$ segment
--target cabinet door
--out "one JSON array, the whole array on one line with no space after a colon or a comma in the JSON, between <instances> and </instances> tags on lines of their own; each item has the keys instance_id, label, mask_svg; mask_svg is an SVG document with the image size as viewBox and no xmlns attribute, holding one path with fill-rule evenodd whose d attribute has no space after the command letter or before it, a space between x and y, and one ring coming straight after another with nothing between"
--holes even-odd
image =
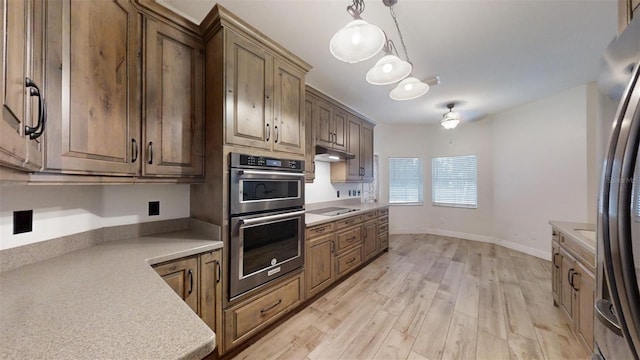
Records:
<instances>
[{"instance_id":1,"label":"cabinet door","mask_svg":"<svg viewBox=\"0 0 640 360\"><path fill-rule=\"evenodd\" d=\"M348 119L348 136L347 151L355 155L354 159L347 160L347 180L360 180L362 173L360 162L361 153L360 152L361 148L362 126L361 120L349 114Z\"/></svg>"},{"instance_id":2,"label":"cabinet door","mask_svg":"<svg viewBox=\"0 0 640 360\"><path fill-rule=\"evenodd\" d=\"M343 109L336 108L334 111L333 122L332 126L333 130L333 148L341 150L347 150L347 133L348 125L347 114Z\"/></svg>"},{"instance_id":3,"label":"cabinet door","mask_svg":"<svg viewBox=\"0 0 640 360\"><path fill-rule=\"evenodd\" d=\"M317 108L317 122L315 125L315 130L316 134L315 139L317 144L322 145L326 147L333 147L333 116L334 110L333 106L322 100L316 100Z\"/></svg>"},{"instance_id":4,"label":"cabinet door","mask_svg":"<svg viewBox=\"0 0 640 360\"><path fill-rule=\"evenodd\" d=\"M305 263L306 285L306 299L310 298L329 286L333 283L335 277L334 270L334 258L335 238L333 234L314 239L306 242L306 259Z\"/></svg>"},{"instance_id":5,"label":"cabinet door","mask_svg":"<svg viewBox=\"0 0 640 360\"><path fill-rule=\"evenodd\" d=\"M374 128L370 124L364 123L362 129L362 136L360 144L361 145L360 154L360 166L362 167L362 171L363 181L373 181L374 174L373 171L373 165L374 159L373 154L373 150Z\"/></svg>"},{"instance_id":6,"label":"cabinet door","mask_svg":"<svg viewBox=\"0 0 640 360\"><path fill-rule=\"evenodd\" d=\"M39 87L44 96L43 79L43 26L43 3L39 1L11 0L3 0L0 7L0 16L3 20L3 24L0 34L4 52L0 58L0 64L2 83L0 87L0 96L2 100L2 118L0 122L0 162L13 167L34 170L40 169L42 162L41 138L32 141L25 131L26 126L35 127L38 121L39 112L36 98L30 96L30 89L25 86L25 78L29 76Z\"/></svg>"},{"instance_id":7,"label":"cabinet door","mask_svg":"<svg viewBox=\"0 0 640 360\"><path fill-rule=\"evenodd\" d=\"M587 345L590 350L593 350L594 314L595 280L595 276L580 263L578 263L576 271L579 271L579 276L574 277L574 282L576 286L578 295L577 314L577 332L582 341Z\"/></svg>"},{"instance_id":8,"label":"cabinet door","mask_svg":"<svg viewBox=\"0 0 640 360\"><path fill-rule=\"evenodd\" d=\"M271 149L271 140L274 135L271 110L271 99L273 59L265 50L247 39L231 31L227 31L226 76L226 138L226 143L231 144L248 146L265 149Z\"/></svg>"},{"instance_id":9,"label":"cabinet door","mask_svg":"<svg viewBox=\"0 0 640 360\"><path fill-rule=\"evenodd\" d=\"M165 281L191 308L194 312L198 313L199 288L198 269L198 258L192 257L168 263L155 267L156 271Z\"/></svg>"},{"instance_id":10,"label":"cabinet door","mask_svg":"<svg viewBox=\"0 0 640 360\"><path fill-rule=\"evenodd\" d=\"M363 244L364 258L367 259L373 256L377 253L378 247L378 237L377 224L375 220L367 222L363 225L363 230L364 234L363 239Z\"/></svg>"},{"instance_id":11,"label":"cabinet door","mask_svg":"<svg viewBox=\"0 0 640 360\"><path fill-rule=\"evenodd\" d=\"M297 70L286 62L275 58L274 63L274 75L273 102L274 106L273 133L273 150L303 155L305 154L305 129L304 98L304 73Z\"/></svg>"},{"instance_id":12,"label":"cabinet door","mask_svg":"<svg viewBox=\"0 0 640 360\"><path fill-rule=\"evenodd\" d=\"M203 175L203 126L204 112L203 107L204 45L200 40L183 33L168 25L146 18L145 23L145 79L144 83L145 111L145 146L142 158L144 166L144 175L194 176Z\"/></svg>"},{"instance_id":13,"label":"cabinet door","mask_svg":"<svg viewBox=\"0 0 640 360\"><path fill-rule=\"evenodd\" d=\"M139 15L130 2L125 0L103 1L65 0L48 2L47 33L47 90L48 120L46 134L46 169L77 173L96 173L136 175L140 168L140 100L139 96L140 58L140 38Z\"/></svg>"},{"instance_id":14,"label":"cabinet door","mask_svg":"<svg viewBox=\"0 0 640 360\"><path fill-rule=\"evenodd\" d=\"M199 314L202 319L216 334L217 347L219 352L223 343L222 338L222 310L221 285L222 277L221 250L211 252L200 255L200 309Z\"/></svg>"},{"instance_id":15,"label":"cabinet door","mask_svg":"<svg viewBox=\"0 0 640 360\"><path fill-rule=\"evenodd\" d=\"M561 307L566 313L569 318L573 319L573 289L569 282L572 272L575 271L575 266L574 268L575 261L571 255L561 249L560 252L562 254L561 267L561 276L562 276L560 300L561 300Z\"/></svg>"},{"instance_id":16,"label":"cabinet door","mask_svg":"<svg viewBox=\"0 0 640 360\"><path fill-rule=\"evenodd\" d=\"M306 96L305 101L305 182L313 182L315 175L315 148L314 133L316 119L315 121L314 117L317 113L314 100Z\"/></svg>"}]
</instances>

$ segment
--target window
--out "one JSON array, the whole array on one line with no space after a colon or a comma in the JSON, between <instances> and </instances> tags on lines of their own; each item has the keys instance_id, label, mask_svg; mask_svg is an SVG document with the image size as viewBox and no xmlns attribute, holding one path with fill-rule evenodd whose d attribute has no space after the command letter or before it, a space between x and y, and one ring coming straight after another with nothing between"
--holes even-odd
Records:
<instances>
[{"instance_id":1,"label":"window","mask_svg":"<svg viewBox=\"0 0 640 360\"><path fill-rule=\"evenodd\" d=\"M389 158L389 202L392 204L421 204L423 200L423 182L422 159L418 158Z\"/></svg>"},{"instance_id":2,"label":"window","mask_svg":"<svg viewBox=\"0 0 640 360\"><path fill-rule=\"evenodd\" d=\"M467 155L465 156L441 157L432 159L432 205L473 208L477 208L477 160L475 155Z\"/></svg>"}]
</instances>

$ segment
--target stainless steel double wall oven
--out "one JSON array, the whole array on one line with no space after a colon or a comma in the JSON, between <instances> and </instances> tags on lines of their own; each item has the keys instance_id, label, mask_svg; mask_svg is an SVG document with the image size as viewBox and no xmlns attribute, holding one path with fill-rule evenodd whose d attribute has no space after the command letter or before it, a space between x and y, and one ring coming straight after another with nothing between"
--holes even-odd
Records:
<instances>
[{"instance_id":1,"label":"stainless steel double wall oven","mask_svg":"<svg viewBox=\"0 0 640 360\"><path fill-rule=\"evenodd\" d=\"M230 203L230 279L229 294L231 299L287 273L301 268L304 264L304 237L305 223L304 200L304 162L299 160L280 159L234 153L230 153Z\"/></svg>"}]
</instances>

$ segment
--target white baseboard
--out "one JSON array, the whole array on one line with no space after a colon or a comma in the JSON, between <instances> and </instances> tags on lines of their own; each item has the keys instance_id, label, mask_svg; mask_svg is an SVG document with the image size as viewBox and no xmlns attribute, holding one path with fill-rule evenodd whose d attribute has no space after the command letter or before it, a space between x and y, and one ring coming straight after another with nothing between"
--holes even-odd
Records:
<instances>
[{"instance_id":1,"label":"white baseboard","mask_svg":"<svg viewBox=\"0 0 640 360\"><path fill-rule=\"evenodd\" d=\"M390 229L390 234L430 234L457 238L494 244L498 245L533 256L549 261L551 260L551 252L534 248L518 243L490 236L451 231L438 229L415 227L417 228L404 229L400 230Z\"/></svg>"}]
</instances>

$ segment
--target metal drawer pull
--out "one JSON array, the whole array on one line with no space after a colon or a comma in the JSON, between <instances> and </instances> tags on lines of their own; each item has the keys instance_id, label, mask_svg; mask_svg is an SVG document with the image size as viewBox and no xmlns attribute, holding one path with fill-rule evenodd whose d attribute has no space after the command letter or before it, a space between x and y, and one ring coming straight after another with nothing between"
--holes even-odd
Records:
<instances>
[{"instance_id":1,"label":"metal drawer pull","mask_svg":"<svg viewBox=\"0 0 640 360\"><path fill-rule=\"evenodd\" d=\"M148 155L149 157L148 164L153 164L153 142L149 142L148 147Z\"/></svg>"},{"instance_id":2,"label":"metal drawer pull","mask_svg":"<svg viewBox=\"0 0 640 360\"><path fill-rule=\"evenodd\" d=\"M282 303L282 299L278 299L278 301L274 304L271 306L267 308L263 309L260 310L261 314L263 314L275 308Z\"/></svg>"},{"instance_id":3,"label":"metal drawer pull","mask_svg":"<svg viewBox=\"0 0 640 360\"><path fill-rule=\"evenodd\" d=\"M345 240L348 242L350 242L356 240L356 236L355 235L351 237Z\"/></svg>"},{"instance_id":4,"label":"metal drawer pull","mask_svg":"<svg viewBox=\"0 0 640 360\"><path fill-rule=\"evenodd\" d=\"M355 263L356 257L353 257L353 258L345 263L348 265L349 265L353 263L354 261Z\"/></svg>"},{"instance_id":5,"label":"metal drawer pull","mask_svg":"<svg viewBox=\"0 0 640 360\"><path fill-rule=\"evenodd\" d=\"M193 273L191 269L188 270L188 275L190 278L190 288L188 292L189 296L192 292L193 290Z\"/></svg>"},{"instance_id":6,"label":"metal drawer pull","mask_svg":"<svg viewBox=\"0 0 640 360\"><path fill-rule=\"evenodd\" d=\"M217 274L216 283L219 283L221 280L221 265L220 261L216 261L217 269Z\"/></svg>"}]
</instances>

